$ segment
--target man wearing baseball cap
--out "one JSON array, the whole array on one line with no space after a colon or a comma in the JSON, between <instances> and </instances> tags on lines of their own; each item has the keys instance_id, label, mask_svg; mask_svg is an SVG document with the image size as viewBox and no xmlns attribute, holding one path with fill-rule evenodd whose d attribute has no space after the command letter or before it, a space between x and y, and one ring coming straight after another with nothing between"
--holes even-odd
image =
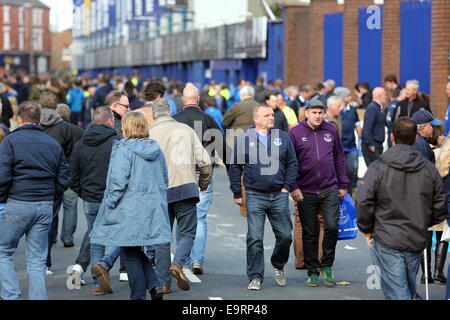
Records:
<instances>
[{"instance_id":1,"label":"man wearing baseball cap","mask_svg":"<svg viewBox=\"0 0 450 320\"><path fill-rule=\"evenodd\" d=\"M413 114L411 118L418 126L418 137L415 144L414 143L414 148L422 154L426 158L435 164L435 156L427 140L428 139L432 138L434 129L433 126L437 126L441 125L441 121L435 119L429 111L425 110L421 110Z\"/></svg>"}]
</instances>

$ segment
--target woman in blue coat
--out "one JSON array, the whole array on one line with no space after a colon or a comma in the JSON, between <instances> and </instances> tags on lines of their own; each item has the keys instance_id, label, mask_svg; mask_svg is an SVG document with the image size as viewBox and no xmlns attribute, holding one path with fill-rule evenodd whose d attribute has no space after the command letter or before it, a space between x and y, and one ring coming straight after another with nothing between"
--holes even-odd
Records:
<instances>
[{"instance_id":1,"label":"woman in blue coat","mask_svg":"<svg viewBox=\"0 0 450 320\"><path fill-rule=\"evenodd\" d=\"M152 298L162 300L162 289L150 261L144 253L144 247L158 244L171 242L171 233L168 213L166 192L168 185L167 169L163 152L155 141L149 139L149 132L147 123L142 114L135 112L128 112L122 120L122 127L124 139L114 142L108 173L105 194L91 234L91 243L106 246L114 246L121 247L124 253L132 300L145 300L147 290L149 290Z\"/></svg>"}]
</instances>

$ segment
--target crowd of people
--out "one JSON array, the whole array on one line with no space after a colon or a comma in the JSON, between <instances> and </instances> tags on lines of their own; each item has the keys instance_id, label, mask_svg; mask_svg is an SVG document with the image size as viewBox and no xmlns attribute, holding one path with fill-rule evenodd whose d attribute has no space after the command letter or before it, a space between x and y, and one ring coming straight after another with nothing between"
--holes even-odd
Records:
<instances>
[{"instance_id":1,"label":"crowd of people","mask_svg":"<svg viewBox=\"0 0 450 320\"><path fill-rule=\"evenodd\" d=\"M444 268L449 244L441 239L448 218L450 143L446 138L450 125L448 118L444 124L433 116L429 97L420 91L419 82L411 79L402 88L395 76L386 77L384 86L372 89L368 83L357 83L354 88L337 87L333 79L315 85L285 86L282 80L265 82L262 76L253 84L242 78L234 88L212 82L201 90L192 83L181 83L175 80L101 74L96 78L35 77L8 74L0 78L0 299L19 299L21 294L12 259L21 237L26 234L30 299L47 299L45 278L52 275L52 247L58 240L59 211L63 211L61 241L66 248L74 247L74 235L77 225L77 204L81 198L88 227L71 272L71 280L75 286L85 286L90 265L95 297L114 293L108 270L120 259L120 280L129 282L132 300L145 300L148 292L153 300L160 300L172 291L172 277L181 290L188 291L192 287L183 269L190 268L194 274L203 275L207 237L207 214L213 200L214 172L219 165L226 168L234 201L247 221L247 270L249 290L260 290L264 281L264 221L268 217L275 235L275 247L270 260L278 286L286 286L285 268L293 242L296 269L308 271L307 287L321 286L337 286L333 271L337 241L340 200L350 193L357 204L358 229L366 235L374 265L379 265L383 293L387 299L422 299L416 292L416 276L422 263L422 282L447 284ZM360 151L369 169L363 179L358 176ZM434 231L437 239L434 272L431 267ZM293 224L289 208L290 197L295 202ZM172 229L176 234L176 248L172 248ZM450 99L450 81L446 91ZM426 248L428 260L422 258ZM450 285L446 297L450 300Z\"/></svg>"}]
</instances>

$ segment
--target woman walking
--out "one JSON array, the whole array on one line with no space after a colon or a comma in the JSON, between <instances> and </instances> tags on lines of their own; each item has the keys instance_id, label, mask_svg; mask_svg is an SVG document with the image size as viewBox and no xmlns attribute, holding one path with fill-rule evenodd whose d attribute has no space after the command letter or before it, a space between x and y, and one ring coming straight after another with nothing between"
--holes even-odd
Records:
<instances>
[{"instance_id":1,"label":"woman walking","mask_svg":"<svg viewBox=\"0 0 450 320\"><path fill-rule=\"evenodd\" d=\"M91 243L100 245L122 247L131 291L130 300L146 300L146 291L150 292L152 300L162 300L162 288L151 263L145 254L145 247L172 241L167 205L166 193L168 182L167 170L164 155L159 146L155 141L149 139L149 131L147 123L143 115L136 112L128 112L122 120L122 128L124 139L114 142L108 174L105 194L91 234Z\"/></svg>"}]
</instances>

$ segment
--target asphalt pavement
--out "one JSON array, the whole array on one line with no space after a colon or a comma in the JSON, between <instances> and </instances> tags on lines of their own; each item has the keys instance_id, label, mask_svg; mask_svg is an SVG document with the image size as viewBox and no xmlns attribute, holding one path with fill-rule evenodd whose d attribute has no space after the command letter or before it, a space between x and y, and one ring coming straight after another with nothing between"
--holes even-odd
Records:
<instances>
[{"instance_id":1,"label":"asphalt pavement","mask_svg":"<svg viewBox=\"0 0 450 320\"><path fill-rule=\"evenodd\" d=\"M317 288L306 288L307 271L295 269L293 247L285 271L287 278L287 287L279 287L275 281L270 261L270 256L274 247L274 236L270 224L266 221L264 246L265 250L265 278L260 291L251 291L247 290L248 280L246 273L246 218L239 213L239 208L234 204L232 194L229 189L229 182L224 168L216 168L214 196L212 206L208 214L208 237L206 249L206 261L204 265L204 274L197 276L188 273L188 277L192 280L190 292L182 292L173 280L171 294L165 296L165 300L380 300L384 299L372 264L364 236L360 234L356 240L338 242L333 270L337 281L349 282L349 285L328 288L322 285ZM111 278L114 294L95 298L92 293L92 280L88 271L87 284L80 289L69 290L66 283L68 277L67 268L74 264L87 226L82 207L82 203L79 199L78 208L78 226L75 235L75 248L64 248L60 241L53 247L52 254L54 266L52 267L53 275L46 278L49 300L128 300L130 292L128 283L119 282L118 262L111 271ZM27 300L28 294L24 237L20 244L14 259L18 278L21 285L23 298ZM443 300L445 295L445 286L433 284L430 287L430 298L434 300ZM425 285L418 284L418 293L425 297ZM60 212L60 222L64 213ZM293 205L291 201L291 213ZM174 242L172 249L176 247Z\"/></svg>"}]
</instances>

